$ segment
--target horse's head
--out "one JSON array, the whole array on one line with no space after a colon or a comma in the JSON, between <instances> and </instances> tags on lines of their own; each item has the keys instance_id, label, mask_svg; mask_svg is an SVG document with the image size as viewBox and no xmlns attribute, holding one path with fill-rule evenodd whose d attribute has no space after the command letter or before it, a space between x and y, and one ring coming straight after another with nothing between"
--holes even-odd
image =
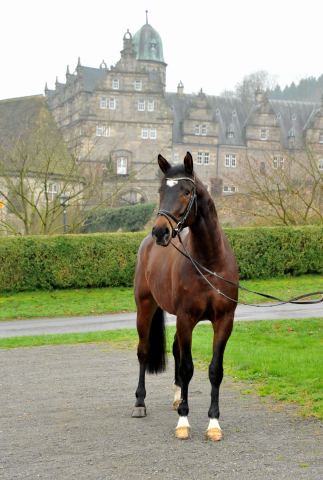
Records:
<instances>
[{"instance_id":1,"label":"horse's head","mask_svg":"<svg viewBox=\"0 0 323 480\"><path fill-rule=\"evenodd\" d=\"M187 152L183 165L177 165L172 167L161 155L157 156L160 169L164 173L164 177L159 188L160 200L158 216L156 223L152 230L152 235L158 245L167 246L178 231L185 227L190 225L194 220L196 215L196 205L195 180L193 170L193 160L191 154Z\"/></svg>"}]
</instances>

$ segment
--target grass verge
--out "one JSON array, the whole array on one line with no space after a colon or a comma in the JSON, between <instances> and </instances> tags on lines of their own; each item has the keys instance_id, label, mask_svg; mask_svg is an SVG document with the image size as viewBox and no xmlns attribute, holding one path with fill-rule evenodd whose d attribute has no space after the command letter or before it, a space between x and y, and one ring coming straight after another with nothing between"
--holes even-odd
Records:
<instances>
[{"instance_id":1,"label":"grass verge","mask_svg":"<svg viewBox=\"0 0 323 480\"><path fill-rule=\"evenodd\" d=\"M133 295L133 288L127 287L111 287L107 288L81 289L77 290L70 289L46 292L47 291L22 292L14 294L0 294L0 321L27 319L33 318L56 317L87 316L136 311ZM323 290L323 275L304 275L297 277L274 278L265 280L250 280L241 282L246 288L286 299L312 291ZM262 297L245 292L240 292L240 300L248 303L263 302L267 300Z\"/></svg>"},{"instance_id":2,"label":"grass verge","mask_svg":"<svg viewBox=\"0 0 323 480\"><path fill-rule=\"evenodd\" d=\"M313 319L273 321L236 322L225 352L224 369L226 374L248 383L241 394L254 393L264 397L268 395L276 400L294 402L300 406L302 415L313 415L323 420L323 384L322 371L323 349L323 318ZM137 334L134 329L113 331L17 337L0 339L0 348L7 349L11 348L91 342L102 342L129 348L136 348L137 342ZM211 360L212 348L212 330L211 325L205 324L196 327L193 336L193 358L201 365L206 367ZM167 327L167 352L171 353L173 336L175 331L175 327Z\"/></svg>"}]
</instances>

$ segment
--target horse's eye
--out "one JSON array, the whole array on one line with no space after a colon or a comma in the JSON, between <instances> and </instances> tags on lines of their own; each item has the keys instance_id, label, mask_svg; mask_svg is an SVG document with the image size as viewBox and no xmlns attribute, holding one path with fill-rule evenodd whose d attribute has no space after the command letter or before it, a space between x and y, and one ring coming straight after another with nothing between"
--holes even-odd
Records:
<instances>
[{"instance_id":1,"label":"horse's eye","mask_svg":"<svg viewBox=\"0 0 323 480\"><path fill-rule=\"evenodd\" d=\"M190 190L186 189L185 191L184 189L184 196L188 196L190 194Z\"/></svg>"}]
</instances>

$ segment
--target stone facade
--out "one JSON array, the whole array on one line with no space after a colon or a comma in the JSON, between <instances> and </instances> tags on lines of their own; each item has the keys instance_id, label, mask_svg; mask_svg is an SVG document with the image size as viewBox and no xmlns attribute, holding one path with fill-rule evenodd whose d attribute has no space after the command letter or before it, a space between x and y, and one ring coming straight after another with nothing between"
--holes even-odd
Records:
<instances>
[{"instance_id":1,"label":"stone facade","mask_svg":"<svg viewBox=\"0 0 323 480\"><path fill-rule=\"evenodd\" d=\"M107 194L128 179L129 183L122 191L122 195L128 195L129 202L146 201L156 201L159 178L156 156L161 153L172 163L182 162L187 151L192 152L196 172L213 195L230 194L236 192L241 172L240 167L247 155L251 155L258 160L260 169L265 155L278 155L283 151L293 152L304 149L304 141L318 147L318 163L323 151L323 106L314 103L277 101L263 98L261 92L256 92L255 99L227 98L206 95L202 90L197 94L185 94L183 83L179 83L177 93L166 93L166 69L160 36L147 22L133 37L128 30L123 39L120 62L108 68L104 61L99 68L84 67L79 60L75 71L72 75L67 67L66 84L56 82L55 90L44 89L46 98L58 125L63 131L70 149L78 147L78 155L89 158L89 162L102 162L102 170L107 170L106 183Z\"/></svg>"}]
</instances>

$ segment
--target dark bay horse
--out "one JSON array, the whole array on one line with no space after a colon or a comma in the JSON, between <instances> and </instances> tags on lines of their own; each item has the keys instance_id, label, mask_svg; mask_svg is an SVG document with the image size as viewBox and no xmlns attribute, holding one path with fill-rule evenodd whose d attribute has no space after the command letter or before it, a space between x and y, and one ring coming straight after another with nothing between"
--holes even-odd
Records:
<instances>
[{"instance_id":1,"label":"dark bay horse","mask_svg":"<svg viewBox=\"0 0 323 480\"><path fill-rule=\"evenodd\" d=\"M176 235L176 227L180 232L183 228L188 227L182 235L187 251L192 258L213 272L233 282L238 283L238 270L234 254L226 236L220 226L214 202L201 181L194 175L192 155L188 152L182 165L171 166L160 154L158 158L159 166L164 175L159 191L160 197L160 211L152 233L143 240L138 253L135 273L134 290L137 309L137 328L139 336L138 357L140 366L139 383L136 392L136 402L132 417L146 417L145 399L146 395L145 382L145 372L158 373L165 370L165 336L164 311L177 316L176 331L173 347L173 352L175 361L174 406L178 411L179 419L175 434L179 438L191 438L191 428L188 421L188 388L194 369L191 352L192 331L200 320L210 320L214 331L212 360L209 367L209 377L211 384L211 404L208 412L209 422L206 434L207 439L214 441L222 439L222 432L219 425L219 390L223 375L223 353L233 327L234 314L238 297L238 288L208 274L204 275L215 288L231 299L225 298L209 286L191 262L170 245L171 239L178 248L183 249Z\"/></svg>"}]
</instances>

